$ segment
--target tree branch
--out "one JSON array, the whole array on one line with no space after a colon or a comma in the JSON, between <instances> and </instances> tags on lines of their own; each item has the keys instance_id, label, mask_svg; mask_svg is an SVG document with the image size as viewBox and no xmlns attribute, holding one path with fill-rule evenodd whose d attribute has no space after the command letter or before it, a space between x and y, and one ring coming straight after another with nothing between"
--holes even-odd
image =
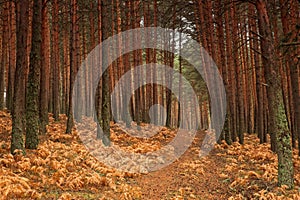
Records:
<instances>
[{"instance_id":1,"label":"tree branch","mask_svg":"<svg viewBox=\"0 0 300 200\"><path fill-rule=\"evenodd\" d=\"M300 42L292 42L288 43L284 43L280 44L281 48L283 46L293 46L300 45Z\"/></svg>"}]
</instances>

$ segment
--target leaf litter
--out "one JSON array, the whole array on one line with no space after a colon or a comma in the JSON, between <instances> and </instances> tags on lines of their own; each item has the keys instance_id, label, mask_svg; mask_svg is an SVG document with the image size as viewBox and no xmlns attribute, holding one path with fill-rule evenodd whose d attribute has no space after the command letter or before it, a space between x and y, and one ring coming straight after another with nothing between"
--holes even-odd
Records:
<instances>
[{"instance_id":1,"label":"leaf litter","mask_svg":"<svg viewBox=\"0 0 300 200\"><path fill-rule=\"evenodd\" d=\"M224 143L215 145L215 149L208 156L199 158L200 145L205 133L200 130L188 151L179 159L170 165L156 172L132 173L119 171L104 164L91 155L81 141L78 132L74 130L71 134L65 134L66 116L60 115L60 122L55 122L49 114L50 124L47 128L49 132L40 138L40 144L37 150L26 150L26 156L18 154L14 156L10 154L11 118L9 112L1 111L0 116L0 199L59 199L63 200L76 199L173 199L300 199L300 175L299 171L300 161L295 150L294 155L295 177L295 190L289 190L284 186L276 187L277 173L277 155L271 152L269 144L260 144L255 135L246 135L244 146L236 143L230 146ZM176 130L145 124L141 124L141 130L127 129L124 124L119 125L111 124L111 131L112 141L125 151L138 153L154 152L169 143L176 136ZM90 127L84 127L91 130L97 126L92 123L92 119L85 118L86 121L90 120ZM134 134L140 134L141 131L146 138L136 138ZM168 149L170 155L174 154L174 149Z\"/></svg>"}]
</instances>

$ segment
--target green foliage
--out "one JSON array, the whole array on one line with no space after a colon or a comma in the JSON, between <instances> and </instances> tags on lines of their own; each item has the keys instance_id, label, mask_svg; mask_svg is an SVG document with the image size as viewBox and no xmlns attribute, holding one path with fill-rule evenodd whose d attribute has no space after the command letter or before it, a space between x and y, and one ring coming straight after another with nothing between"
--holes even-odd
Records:
<instances>
[{"instance_id":1,"label":"green foliage","mask_svg":"<svg viewBox=\"0 0 300 200\"><path fill-rule=\"evenodd\" d=\"M182 74L187 81L189 82L197 96L201 98L197 99L201 102L209 100L208 99L208 91L205 83L202 77L196 69L185 60L183 60L182 63ZM175 57L174 65L174 69L178 72L179 72L179 58L177 57ZM178 78L174 78L173 83L174 83L173 86L175 90L178 88L179 82ZM182 88L182 91L184 95L185 89L186 88Z\"/></svg>"}]
</instances>

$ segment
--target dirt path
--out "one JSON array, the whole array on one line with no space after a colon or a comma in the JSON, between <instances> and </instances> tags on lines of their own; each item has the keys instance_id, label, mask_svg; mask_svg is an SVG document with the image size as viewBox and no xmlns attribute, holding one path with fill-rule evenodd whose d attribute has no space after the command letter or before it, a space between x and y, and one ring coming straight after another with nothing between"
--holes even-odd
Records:
<instances>
[{"instance_id":1,"label":"dirt path","mask_svg":"<svg viewBox=\"0 0 300 200\"><path fill-rule=\"evenodd\" d=\"M198 155L199 146L200 143L196 139L193 144L188 150L179 160L160 170L135 178L136 185L142 188L143 198L141 199L151 199L155 200L162 199L227 199L230 195L225 182L219 178L219 175L222 171L225 165L225 160L216 155L219 150L213 150L209 156L200 159ZM198 133L198 138L203 136L203 132L200 136Z\"/></svg>"}]
</instances>

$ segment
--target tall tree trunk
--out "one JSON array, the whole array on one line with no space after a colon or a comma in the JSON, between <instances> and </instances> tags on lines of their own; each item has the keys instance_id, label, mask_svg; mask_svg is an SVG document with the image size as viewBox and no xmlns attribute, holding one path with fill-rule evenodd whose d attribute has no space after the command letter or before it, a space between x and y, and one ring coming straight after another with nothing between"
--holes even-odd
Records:
<instances>
[{"instance_id":1,"label":"tall tree trunk","mask_svg":"<svg viewBox=\"0 0 300 200\"><path fill-rule=\"evenodd\" d=\"M16 67L15 81L14 90L14 96L12 118L12 127L11 150L12 154L16 153L15 150L20 150L24 151L24 145L23 136L25 129L25 88L26 72L28 68L26 58L27 60L27 44L28 24L29 4L28 0L21 0L16 2L15 10L16 12L16 26L17 44Z\"/></svg>"},{"instance_id":2,"label":"tall tree trunk","mask_svg":"<svg viewBox=\"0 0 300 200\"><path fill-rule=\"evenodd\" d=\"M29 149L36 149L38 145L39 141L38 134L39 136L39 102L40 80L41 56L41 44L42 40L41 31L41 23L42 19L41 15L42 7L42 0L34 0L32 25L31 50L30 57L29 74L27 86L26 103L26 134L25 147Z\"/></svg>"},{"instance_id":3,"label":"tall tree trunk","mask_svg":"<svg viewBox=\"0 0 300 200\"><path fill-rule=\"evenodd\" d=\"M242 66L242 87L243 93L244 113L244 120L245 122L244 133L252 133L254 132L250 130L250 127L252 127L252 121L250 117L251 110L252 106L252 100L251 96L248 96L247 93L251 93L251 87L250 89L252 79L249 78L251 74L252 73L248 73L250 67L249 63L250 61L248 52L248 48L249 44L246 34L242 34L241 38L242 50L243 57ZM246 25L247 23L247 17L243 15L242 20L243 18L243 22L241 25L240 31L242 32L249 33L248 26Z\"/></svg>"},{"instance_id":4,"label":"tall tree trunk","mask_svg":"<svg viewBox=\"0 0 300 200\"><path fill-rule=\"evenodd\" d=\"M282 91L286 94L283 95L287 98L285 98L285 106L288 119L289 127L292 133L292 144L295 149L296 145L296 141L297 139L295 123L295 118L294 120L295 115L293 102L293 98L291 86L290 66L288 65L290 64L289 59L290 59L288 55L284 57L283 56L283 61L282 61L284 66L282 68L283 77L283 81L286 85L282 87L287 91ZM280 18L281 18L283 34L286 36L290 35L289 34L290 28L289 20L290 21L289 9L290 5L284 0L280 0L280 8L281 14ZM284 38L287 39L289 38Z\"/></svg>"},{"instance_id":5,"label":"tall tree trunk","mask_svg":"<svg viewBox=\"0 0 300 200\"><path fill-rule=\"evenodd\" d=\"M218 27L217 28L218 46L219 50L218 57L219 55L218 61L218 65L220 68L226 91L229 92L228 77L228 67L226 64L225 50L226 50L225 46L224 23L222 13L223 13L224 5L221 1L217 1L216 9L217 8L218 9L216 13L216 19ZM221 135L219 143L224 138L227 144L231 144L232 143L231 138L231 132L229 129L230 123L230 119L227 115L226 120L224 127L224 133ZM229 106L227 106L227 113L231 112L230 111ZM203 118L203 114L201 114L201 118ZM204 123L202 121L202 127Z\"/></svg>"},{"instance_id":6,"label":"tall tree trunk","mask_svg":"<svg viewBox=\"0 0 300 200\"><path fill-rule=\"evenodd\" d=\"M69 55L70 61L70 82L69 87L70 85L69 92L69 98L68 117L67 124L66 133L70 134L72 133L72 129L74 125L73 108L73 102L72 104L73 96L73 88L75 79L76 69L76 46L74 40L75 40L75 36L77 19L77 0L70 0L70 17L71 21L70 26L70 39L69 43L70 49L70 57Z\"/></svg>"},{"instance_id":7,"label":"tall tree trunk","mask_svg":"<svg viewBox=\"0 0 300 200\"><path fill-rule=\"evenodd\" d=\"M101 109L102 117L102 126L103 134L102 141L105 146L110 146L110 114L111 116L110 109L110 89L109 91L110 80L109 71L107 70L103 72L102 81L102 111ZM103 21L102 26L102 42L106 40L110 35L111 27L109 21L110 23L111 15L111 2L109 1L102 0L102 4L101 17ZM108 62L108 49L104 48L102 52L102 70L106 70L103 68Z\"/></svg>"},{"instance_id":8,"label":"tall tree trunk","mask_svg":"<svg viewBox=\"0 0 300 200\"><path fill-rule=\"evenodd\" d=\"M168 74L167 72L166 77L166 81L167 81L170 88L165 91L167 92L166 97L167 110L166 126L168 127L172 127L172 92L173 78L172 74ZM175 50L175 31L172 31L172 33L169 37L169 44L171 52L174 52ZM174 68L174 54L169 52L168 51L169 57L169 66L172 68ZM174 6L173 11L173 18L172 16L173 25L172 29L175 30L176 11L176 6ZM199 112L196 112L196 116L197 114Z\"/></svg>"},{"instance_id":9,"label":"tall tree trunk","mask_svg":"<svg viewBox=\"0 0 300 200\"><path fill-rule=\"evenodd\" d=\"M182 108L181 102L180 104L182 97L182 57L180 56L179 59L179 73L180 73L178 89L179 90L178 93L178 100L176 101L178 101L177 105L178 103L177 116L177 128L179 128L181 124L180 125L181 117L181 113L180 109ZM179 33L179 56L180 54L181 55L182 41L182 32ZM182 28L180 24L180 32L181 30Z\"/></svg>"},{"instance_id":10,"label":"tall tree trunk","mask_svg":"<svg viewBox=\"0 0 300 200\"><path fill-rule=\"evenodd\" d=\"M123 43L122 39L123 39L121 34L122 30L122 19L121 4L120 0L116 0L116 4L117 22L116 24L117 28L118 40L118 55L120 55L121 56L117 59L118 73L118 77L121 78L121 77L124 73L124 67L122 51ZM116 106L119 108L119 114L118 118L120 119L124 119L123 117L123 113L127 111L124 110L124 108L122 105L123 100L122 99L122 91L124 86L122 84L119 88L120 94L117 94L117 101L118 101Z\"/></svg>"},{"instance_id":11,"label":"tall tree trunk","mask_svg":"<svg viewBox=\"0 0 300 200\"><path fill-rule=\"evenodd\" d=\"M92 98L96 98L91 95L93 93L92 84L94 81L94 76L93 78L94 70L95 69L93 69L96 62L96 56L93 56L91 59L90 67L88 70L88 78L86 78L87 85L86 88L90 88L86 90L88 90L87 103L88 103L86 107L87 111L85 112L90 113L94 113L92 112L94 109L92 103ZM96 46L95 24L95 19L94 14L92 9L89 14L90 32L91 34L89 40L90 43L88 52L89 51L92 51ZM90 5L91 7L95 7L97 5L96 2L91 2ZM88 116L91 117L96 117L94 116Z\"/></svg>"},{"instance_id":12,"label":"tall tree trunk","mask_svg":"<svg viewBox=\"0 0 300 200\"><path fill-rule=\"evenodd\" d=\"M239 56L239 52L238 45L240 44L238 36L235 34L239 32L238 21L237 19L235 2L232 0L231 3L231 10L230 15L231 13L232 27L232 36L231 40L236 42L232 42L233 52L233 62L234 66L233 73L235 73L234 78L236 82L237 83L232 86L235 87L235 93L237 101L237 106L236 110L238 118L237 117L238 127L238 133L239 141L242 145L244 142L244 137L245 127L244 129L245 124L244 111L243 91L242 72L241 67L239 61L240 61Z\"/></svg>"},{"instance_id":13,"label":"tall tree trunk","mask_svg":"<svg viewBox=\"0 0 300 200\"><path fill-rule=\"evenodd\" d=\"M5 71L6 65L5 67L6 58L7 54L6 53L7 36L6 32L7 22L5 22L7 18L4 14L3 19L0 21L5 25L1 27L1 35L2 35L0 39L1 45L1 52L0 57L1 55L0 73L0 110L3 110L5 106L4 91L5 93ZM4 13L8 13L7 12L7 6L6 4L3 6L5 10Z\"/></svg>"},{"instance_id":14,"label":"tall tree trunk","mask_svg":"<svg viewBox=\"0 0 300 200\"><path fill-rule=\"evenodd\" d=\"M2 53L1 57L0 74L0 110L3 110L5 106L5 102L4 93L6 90L6 86L5 82L6 78L5 73L7 64L8 52L8 48L7 50L8 44L8 40L9 36L8 34L8 30L9 24L8 26L9 20L8 22L9 11L8 6L9 2L5 2L3 7L4 11L3 12L3 19L2 24L3 22L2 31Z\"/></svg>"},{"instance_id":15,"label":"tall tree trunk","mask_svg":"<svg viewBox=\"0 0 300 200\"><path fill-rule=\"evenodd\" d=\"M140 115L139 118L140 122L139 123L144 121L145 105L145 90L143 86L142 87L144 80L144 72L142 68L140 68L136 71L138 71L138 80L139 88L137 93L138 93L140 99L138 103L139 103L139 110L138 114ZM140 29L142 20L140 12L141 2L142 1L138 0L136 1L135 2L134 8L135 20L135 27ZM139 66L143 65L143 51L142 49L138 49L136 53L137 59L137 65L134 66ZM136 39L138 46L141 46L142 39L141 38L141 32L139 31L137 31Z\"/></svg>"},{"instance_id":16,"label":"tall tree trunk","mask_svg":"<svg viewBox=\"0 0 300 200\"><path fill-rule=\"evenodd\" d=\"M134 80L133 84L134 88L138 88L135 92L134 90L134 110L133 114L134 116L134 120L137 124L139 127L141 120L141 114L140 116L141 108L141 101L140 88L137 87L139 86L140 78L139 70L135 70L135 73L132 75L134 76ZM137 10L136 0L130 0L131 21L131 28L133 29L138 28L138 19L136 8ZM134 66L139 66L140 59L139 61L139 52L140 51L136 50L132 52L133 56L133 60ZM132 36L132 41L134 41L134 43L138 43L138 34L133 33Z\"/></svg>"},{"instance_id":17,"label":"tall tree trunk","mask_svg":"<svg viewBox=\"0 0 300 200\"><path fill-rule=\"evenodd\" d=\"M81 62L81 50L82 50L81 46L81 42L80 25L82 23L80 23L83 18L81 17L79 17L79 2L77 1L75 5L76 14L75 16L76 18L74 38L75 45L75 49L74 55L75 55L74 59L75 73L75 77L79 76L81 77L84 75L82 74L78 74L79 69ZM77 98L73 100L76 101L76 105L78 105L76 108L77 112L74 113L74 119L79 122L83 121L82 120L82 108L83 110L82 99L84 98ZM79 87L75 87L77 88L77 91L74 91L76 95L82 97L83 94L81 94L82 90L81 91ZM81 81L79 84L83 84ZM80 78L80 81L83 79L81 78Z\"/></svg>"},{"instance_id":18,"label":"tall tree trunk","mask_svg":"<svg viewBox=\"0 0 300 200\"><path fill-rule=\"evenodd\" d=\"M258 31L256 22L253 16L255 13L255 6L253 5L249 5L249 15L250 31L250 35L252 39L253 42L251 44L252 52L252 57L255 74L254 73L255 81L254 86L256 90L256 97L255 101L256 107L255 115L256 121L256 132L258 135L261 144L267 142L265 137L266 135L264 125L264 96L263 83L264 69L260 66L259 61L260 63L259 51L259 47L257 33Z\"/></svg>"},{"instance_id":19,"label":"tall tree trunk","mask_svg":"<svg viewBox=\"0 0 300 200\"><path fill-rule=\"evenodd\" d=\"M131 126L130 121L130 114L133 115L133 106L132 101L133 103L133 99L132 97L129 103L131 104L129 105L123 105L124 109L123 115L123 119L125 119L126 127L130 127ZM130 28L130 0L126 0L125 5L125 6L127 9L125 11L125 18L126 30L129 30ZM124 55L124 72L131 70L130 59L130 55L129 53ZM131 80L128 81L129 85L127 87L129 88L130 94L128 94L126 91L124 94L124 99L128 99L128 95L132 94L131 93L132 89L132 79L131 75L130 78ZM126 49L129 48L129 41L127 38L125 41L125 47ZM126 38L130 36L126 35L125 35ZM127 111L130 110L129 112Z\"/></svg>"},{"instance_id":20,"label":"tall tree trunk","mask_svg":"<svg viewBox=\"0 0 300 200\"><path fill-rule=\"evenodd\" d=\"M103 135L103 132L102 132L100 127L102 127L102 116L101 112L102 108L102 80L99 80L99 81L96 94L96 115L98 123L97 130L97 139L102 139ZM102 10L102 2L101 0L97 0L97 5L98 19L97 23L98 29L98 40L100 44L102 41L102 14L101 16ZM99 60L102 61L102 50L100 47L99 52ZM100 66L100 71L94 73L98 73L102 74L102 69Z\"/></svg>"},{"instance_id":21,"label":"tall tree trunk","mask_svg":"<svg viewBox=\"0 0 300 200\"><path fill-rule=\"evenodd\" d=\"M60 94L60 90L59 92L60 84L60 61L59 42L59 22L58 15L59 11L58 4L58 0L53 0L53 5L52 9L53 9L52 13L53 23L53 42L52 46L53 50L52 53L53 59L52 63L53 67L53 83L52 81L53 89L53 115L55 120L57 121L59 120L60 106L59 108Z\"/></svg>"},{"instance_id":22,"label":"tall tree trunk","mask_svg":"<svg viewBox=\"0 0 300 200\"><path fill-rule=\"evenodd\" d=\"M41 69L40 90L40 102L39 100L40 106L40 132L41 134L45 134L47 130L46 131L46 126L48 123L48 100L49 80L50 72L49 74L50 66L50 35L49 22L48 15L47 0L43 0L42 17L42 31L41 36L42 34L41 63Z\"/></svg>"},{"instance_id":23,"label":"tall tree trunk","mask_svg":"<svg viewBox=\"0 0 300 200\"><path fill-rule=\"evenodd\" d=\"M231 139L234 143L237 139L237 123L236 125L237 120L236 111L236 107L235 86L236 85L235 78L235 71L233 61L232 51L233 51L232 47L232 43L230 39L231 38L231 34L229 16L229 11L225 11L225 21L226 41L226 52L228 56L227 60L228 72L229 70L228 79L228 91L229 117L230 127L229 131L233 134L231 134Z\"/></svg>"},{"instance_id":24,"label":"tall tree trunk","mask_svg":"<svg viewBox=\"0 0 300 200\"><path fill-rule=\"evenodd\" d=\"M70 85L69 87L70 79L70 75L69 77L70 72L69 61L70 61L69 57L70 53L69 36L70 31L69 28L65 28L63 31L63 66L64 70L63 75L63 80L64 102L64 113L67 114L68 114L69 101L69 91ZM69 12L68 14L67 9L64 5L63 9L64 17L64 21L67 21L69 18Z\"/></svg>"},{"instance_id":25,"label":"tall tree trunk","mask_svg":"<svg viewBox=\"0 0 300 200\"><path fill-rule=\"evenodd\" d=\"M15 4L14 2L10 2L9 5L10 10L9 21L9 33L10 37L9 44L9 71L8 78L7 95L6 104L7 109L11 111L12 113L13 105L14 86L15 78L14 80L15 75L16 61L16 28L15 9Z\"/></svg>"},{"instance_id":26,"label":"tall tree trunk","mask_svg":"<svg viewBox=\"0 0 300 200\"><path fill-rule=\"evenodd\" d=\"M272 150L277 152L278 158L278 185L286 185L290 188L294 187L293 171L292 152L292 148L290 142L290 136L289 131L286 130L286 117L283 111L280 75L274 43L266 3L264 0L256 0L256 6L258 15L258 19L260 34L262 36L261 41L261 47L263 58L263 65L266 70L266 74L267 89L269 109L269 129L271 136L271 144Z\"/></svg>"},{"instance_id":27,"label":"tall tree trunk","mask_svg":"<svg viewBox=\"0 0 300 200\"><path fill-rule=\"evenodd\" d=\"M157 53L156 49L152 49L151 54L152 52L152 59L153 67L152 80L153 86L152 97L153 97L152 101L152 105L158 104L158 85L156 84L157 82L157 72L156 67L157 57ZM154 6L153 21L154 27L157 27L158 25L158 4L157 0L154 0L153 5ZM155 108L154 111L153 115L154 117L153 122L156 126L158 123L158 112ZM156 46L157 42L157 33L158 32L154 31L154 40L153 45Z\"/></svg>"},{"instance_id":28,"label":"tall tree trunk","mask_svg":"<svg viewBox=\"0 0 300 200\"><path fill-rule=\"evenodd\" d=\"M146 1L143 2L144 23L144 27L148 27L151 25L150 20L150 16L149 18L150 12L150 3ZM152 85L150 84L149 83L146 87L146 101L145 108L148 113L151 106L153 97L152 96ZM145 60L147 65L151 63L151 53L149 48L148 47L145 51ZM152 73L153 73L151 68L150 67L147 71L146 82L151 83L151 81ZM150 118L151 117L147 116L145 121L147 122L145 123L150 123ZM151 38L148 32L146 32L145 38ZM148 46L148 40L146 39L146 46Z\"/></svg>"},{"instance_id":29,"label":"tall tree trunk","mask_svg":"<svg viewBox=\"0 0 300 200\"><path fill-rule=\"evenodd\" d=\"M292 94L293 108L295 112L294 115L295 125L294 125L296 133L293 134L298 135L298 149L300 150L300 96L300 88L299 90L300 77L299 73L300 69L300 62L299 58L300 48L299 46L290 46L287 52L291 52L288 59L289 60L290 72L290 77L292 89ZM291 31L290 29L291 34L291 38L289 38L289 41L292 42L299 41L300 37L299 36L300 31L299 24L300 23L299 10L296 9L299 8L299 4L297 1L293 0L291 4L292 4L291 9ZM300 151L299 152L299 157L300 155Z\"/></svg>"}]
</instances>

